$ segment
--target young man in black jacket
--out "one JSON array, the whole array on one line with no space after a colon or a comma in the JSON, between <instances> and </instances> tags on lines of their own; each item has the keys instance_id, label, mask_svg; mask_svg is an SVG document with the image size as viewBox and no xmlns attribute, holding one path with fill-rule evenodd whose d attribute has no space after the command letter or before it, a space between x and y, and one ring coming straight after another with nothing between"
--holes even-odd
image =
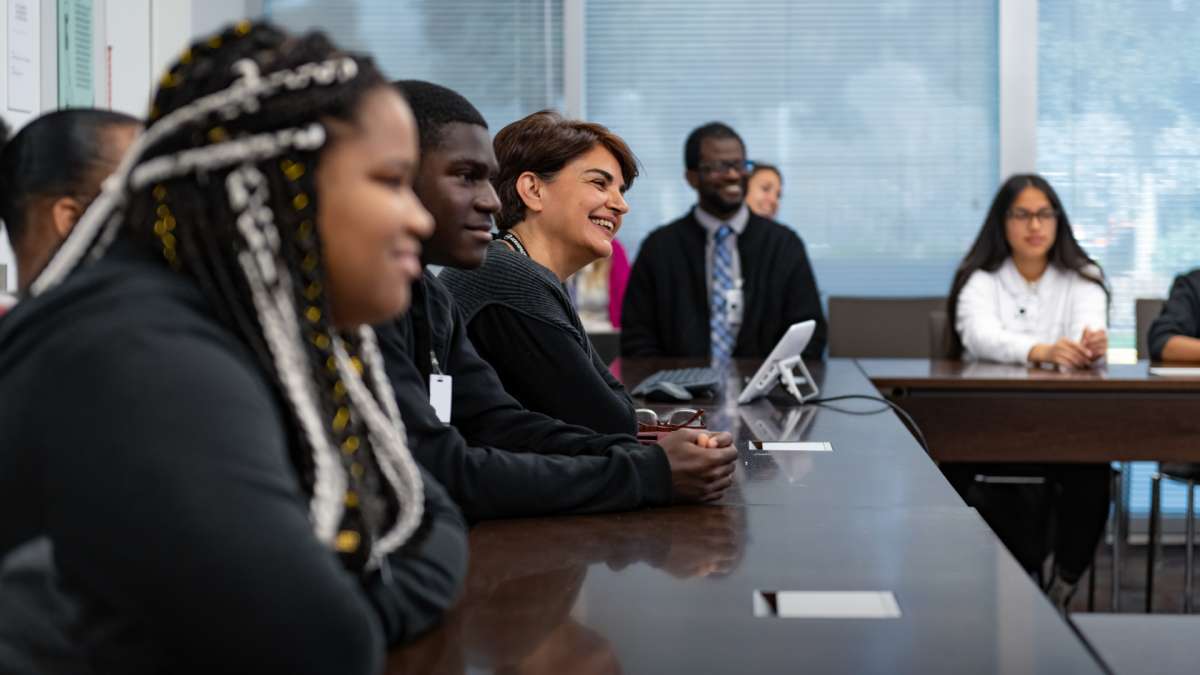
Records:
<instances>
[{"instance_id":1,"label":"young man in black jacket","mask_svg":"<svg viewBox=\"0 0 1200 675\"><path fill-rule=\"evenodd\" d=\"M555 513L577 513L624 510L679 501L712 501L731 484L736 454L728 434L705 434L689 429L666 436L661 446L644 446L628 435L602 435L525 409L504 390L495 372L472 348L451 295L429 270L413 287L413 310L378 331L390 378L418 461L439 479L471 520ZM489 180L498 168L484 119L468 101L449 89L425 82L398 82L418 121L422 160L414 189L435 220L435 231L423 250L425 264L470 268L482 265L494 214L501 206ZM450 377L450 384L432 384L431 378Z\"/></svg>"},{"instance_id":2,"label":"young man in black jacket","mask_svg":"<svg viewBox=\"0 0 1200 675\"><path fill-rule=\"evenodd\" d=\"M1151 324L1147 336L1151 359L1157 361L1200 361L1200 268L1175 278L1168 298L1161 313Z\"/></svg>"},{"instance_id":3,"label":"young man in black jacket","mask_svg":"<svg viewBox=\"0 0 1200 675\"><path fill-rule=\"evenodd\" d=\"M826 327L816 283L802 239L786 226L751 213L745 203L749 166L743 141L731 127L715 121L693 130L685 145L685 178L698 194L698 204L681 218L655 230L643 242L631 272L623 303L621 345L622 356L711 357L719 361L730 357L765 358L793 323L811 319L817 322L815 333L804 352L806 358L820 358L826 342Z\"/></svg>"}]
</instances>

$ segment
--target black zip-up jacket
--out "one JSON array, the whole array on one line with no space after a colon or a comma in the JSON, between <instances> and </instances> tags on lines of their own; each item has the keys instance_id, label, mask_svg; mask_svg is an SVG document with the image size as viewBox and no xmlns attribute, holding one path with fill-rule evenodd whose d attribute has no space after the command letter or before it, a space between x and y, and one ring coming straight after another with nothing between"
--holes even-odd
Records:
<instances>
[{"instance_id":1,"label":"black zip-up jacket","mask_svg":"<svg viewBox=\"0 0 1200 675\"><path fill-rule=\"evenodd\" d=\"M629 435L597 433L526 409L505 391L495 370L474 351L452 296L439 279L428 272L413 288L413 308L408 314L376 330L415 456L448 490L470 520L562 513L582 513L627 510L670 503L671 490L670 469L664 452L659 446L642 446ZM435 355L439 371L452 376L451 425L441 424L428 400L428 381L433 365Z\"/></svg>"},{"instance_id":2,"label":"black zip-up jacket","mask_svg":"<svg viewBox=\"0 0 1200 675\"><path fill-rule=\"evenodd\" d=\"M377 571L365 578L349 573L313 532L308 503L289 456L295 450L282 399L247 347L216 318L193 282L127 241L118 241L108 255L42 297L22 302L0 321L0 517L0 556L35 537L44 535L53 543L54 560L64 588L82 607L78 634L93 672L126 674L176 672L379 673L387 645L409 640L435 623L454 600L466 572L466 537L461 515L436 481L425 475L425 520L415 536L388 558L390 584Z\"/></svg>"},{"instance_id":3,"label":"black zip-up jacket","mask_svg":"<svg viewBox=\"0 0 1200 675\"><path fill-rule=\"evenodd\" d=\"M1177 335L1195 338L1200 338L1200 268L1179 276L1174 279L1170 293L1161 313L1152 323L1148 331L1147 342L1152 360L1162 360L1162 352L1168 340Z\"/></svg>"},{"instance_id":4,"label":"black zip-up jacket","mask_svg":"<svg viewBox=\"0 0 1200 675\"><path fill-rule=\"evenodd\" d=\"M546 267L521 252L512 250L502 241L491 242L484 264L475 270L446 269L439 279L451 294L462 317L468 337L480 357L490 365L507 392L528 409L603 433L636 434L637 426L634 401L597 354L561 281Z\"/></svg>"},{"instance_id":5,"label":"black zip-up jacket","mask_svg":"<svg viewBox=\"0 0 1200 675\"><path fill-rule=\"evenodd\" d=\"M706 231L690 210L685 216L652 232L643 242L631 270L622 310L621 355L628 357L709 357L711 353L710 334L710 297L706 268ZM814 275L802 240L790 228L751 213L746 228L737 238L744 292L743 318L733 357L764 359L792 324L813 318L817 327L803 355L806 359L820 358L826 343L826 324Z\"/></svg>"}]
</instances>

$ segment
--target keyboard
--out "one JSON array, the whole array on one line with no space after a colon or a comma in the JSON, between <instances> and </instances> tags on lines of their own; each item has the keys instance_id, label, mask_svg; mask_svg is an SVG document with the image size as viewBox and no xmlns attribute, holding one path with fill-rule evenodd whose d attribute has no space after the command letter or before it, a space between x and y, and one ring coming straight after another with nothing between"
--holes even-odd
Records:
<instances>
[{"instance_id":1,"label":"keyboard","mask_svg":"<svg viewBox=\"0 0 1200 675\"><path fill-rule=\"evenodd\" d=\"M718 372L712 368L688 368L657 371L641 382L630 392L635 396L644 396L649 389L659 382L666 381L682 386L695 396L706 395L717 389L720 379Z\"/></svg>"}]
</instances>

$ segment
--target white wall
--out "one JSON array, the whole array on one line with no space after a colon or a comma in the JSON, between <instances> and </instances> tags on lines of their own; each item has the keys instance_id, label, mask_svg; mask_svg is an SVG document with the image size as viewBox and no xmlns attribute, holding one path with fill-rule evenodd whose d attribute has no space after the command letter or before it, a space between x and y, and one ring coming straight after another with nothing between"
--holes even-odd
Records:
<instances>
[{"instance_id":1,"label":"white wall","mask_svg":"<svg viewBox=\"0 0 1200 675\"><path fill-rule=\"evenodd\" d=\"M1036 171L1036 138L1038 103L1037 97L1038 47L1037 35L1039 9L1037 0L1005 0L999 5L1000 77L999 103L1000 141L1000 180L1016 173L1027 173Z\"/></svg>"},{"instance_id":2,"label":"white wall","mask_svg":"<svg viewBox=\"0 0 1200 675\"><path fill-rule=\"evenodd\" d=\"M262 14L263 0L93 0L93 56L95 80L95 105L128 113L140 117L145 117L156 78L195 37L211 32L230 22ZM58 107L57 46L57 0L32 0L37 7L40 44L38 50L38 103L30 114L8 109L8 13L10 0L0 0L0 52L3 56L3 65L0 69L0 114L14 133L31 119ZM15 267L7 236L0 236L0 264L7 267L6 279L0 276L0 289L14 290L16 282Z\"/></svg>"},{"instance_id":3,"label":"white wall","mask_svg":"<svg viewBox=\"0 0 1200 675\"><path fill-rule=\"evenodd\" d=\"M191 28L192 34L198 36L217 31L232 22L261 15L263 4L261 0L207 0L192 3L192 21Z\"/></svg>"},{"instance_id":4,"label":"white wall","mask_svg":"<svg viewBox=\"0 0 1200 675\"><path fill-rule=\"evenodd\" d=\"M149 58L151 39L151 0L107 0L104 23L106 30L105 53L100 56L105 62L105 71L112 74L108 83L109 91L97 96L97 105L141 117L148 111L153 72Z\"/></svg>"}]
</instances>

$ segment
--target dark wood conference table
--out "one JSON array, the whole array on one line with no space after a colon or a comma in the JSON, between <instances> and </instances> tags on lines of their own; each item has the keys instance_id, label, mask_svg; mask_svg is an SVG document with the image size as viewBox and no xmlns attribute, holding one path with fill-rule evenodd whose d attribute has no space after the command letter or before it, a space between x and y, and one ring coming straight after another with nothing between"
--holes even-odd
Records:
<instances>
[{"instance_id":1,"label":"dark wood conference table","mask_svg":"<svg viewBox=\"0 0 1200 675\"><path fill-rule=\"evenodd\" d=\"M1150 376L1149 361L1067 373L1021 366L922 359L860 359L856 361L872 383L910 414L926 436L932 457L940 461L1093 462L1115 461L1200 461L1200 377Z\"/></svg>"},{"instance_id":2,"label":"dark wood conference table","mask_svg":"<svg viewBox=\"0 0 1200 675\"><path fill-rule=\"evenodd\" d=\"M615 514L493 521L477 525L470 534L471 560L466 592L439 629L389 656L389 673L747 673L772 672L859 673L931 672L942 673L1103 672L1101 666L974 512L964 506L896 416L872 401L844 401L838 408L798 406L778 397L741 409L730 402L756 363L739 363L726 374L724 394L697 403L710 412L710 427L732 430L740 456L734 486L719 505L662 508ZM759 618L754 612L757 591L891 591L901 612L899 618ZM811 367L824 395L878 394L854 361L834 359ZM753 452L746 445L750 439L830 441L829 453ZM620 362L620 377L629 385L658 369L698 364L678 361L650 360Z\"/></svg>"},{"instance_id":3,"label":"dark wood conference table","mask_svg":"<svg viewBox=\"0 0 1200 675\"><path fill-rule=\"evenodd\" d=\"M1193 615L1099 614L1076 614L1071 617L1072 622L1117 675L1194 675L1200 668L1200 656L1193 646L1200 633L1200 616Z\"/></svg>"}]
</instances>

